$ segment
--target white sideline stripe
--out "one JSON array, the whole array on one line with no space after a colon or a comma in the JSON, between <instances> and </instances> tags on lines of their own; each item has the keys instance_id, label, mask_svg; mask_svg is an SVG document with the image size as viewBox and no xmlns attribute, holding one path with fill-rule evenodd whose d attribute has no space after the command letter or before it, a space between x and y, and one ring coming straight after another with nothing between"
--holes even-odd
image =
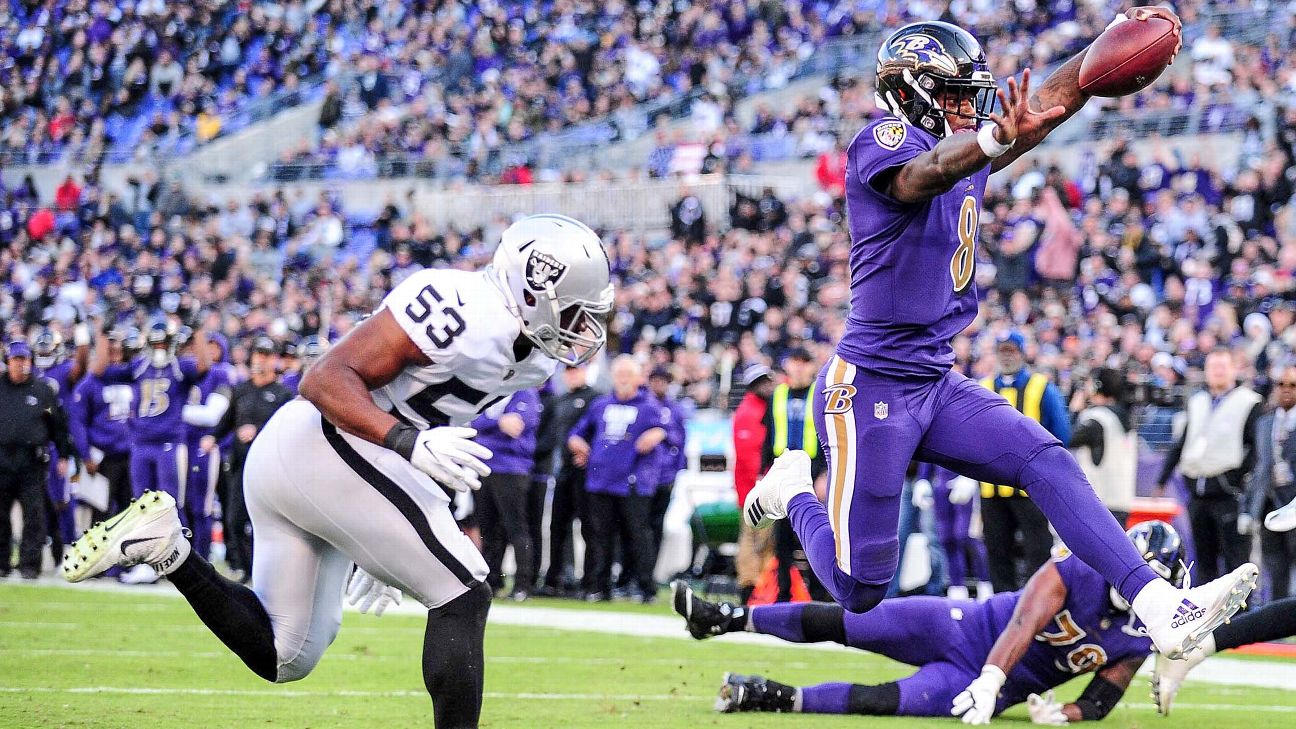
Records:
<instances>
[{"instance_id":1,"label":"white sideline stripe","mask_svg":"<svg viewBox=\"0 0 1296 729\"><path fill-rule=\"evenodd\" d=\"M678 666L706 664L728 665L733 663L729 659L684 658L675 659L583 657L564 656L554 657L526 656L488 656L488 663L551 665L555 664L627 666L631 665ZM226 651L205 651L193 652L166 650L60 649L20 648L0 648L0 655L17 655L37 657L116 657L220 659L233 658L232 654ZM409 660L407 655L338 653L326 653L328 660L355 660L359 661L382 660ZM780 662L778 667L792 669L807 669L818 665L802 661Z\"/></svg>"},{"instance_id":2,"label":"white sideline stripe","mask_svg":"<svg viewBox=\"0 0 1296 729\"><path fill-rule=\"evenodd\" d=\"M353 697L406 698L427 699L427 691L363 691L357 690L311 691L285 689L281 690L248 690L226 689L110 687L101 686L89 687L18 687L0 686L0 693L19 694L34 693L157 695L224 696L287 698ZM677 694L629 694L494 692L484 692L484 699L499 699L577 701L600 701L604 700L627 701L712 701L715 697Z\"/></svg>"},{"instance_id":3,"label":"white sideline stripe","mask_svg":"<svg viewBox=\"0 0 1296 729\"><path fill-rule=\"evenodd\" d=\"M226 689L114 687L99 686L87 687L18 687L0 686L0 693L17 694L109 694L144 695L225 696L285 698L354 697L377 698L412 698L427 699L425 691L361 691L357 690L311 691L286 689L272 690L248 690ZM715 697L683 694L605 694L583 693L485 692L484 698L506 700L599 701L713 701ZM1255 711L1277 713L1296 713L1296 706L1175 702L1176 708L1209 711ZM1122 706L1129 708L1148 708L1123 701Z\"/></svg>"},{"instance_id":4,"label":"white sideline stripe","mask_svg":"<svg viewBox=\"0 0 1296 729\"><path fill-rule=\"evenodd\" d=\"M526 606L495 603L488 616L490 624L544 629L615 634L624 637L659 638L693 641L677 616L593 610ZM1214 656L1194 669L1187 684L1202 683L1290 690L1296 683L1296 662L1256 661ZM150 586L128 586L113 582L95 581L73 585L52 576L34 582L14 583L0 582L0 596L6 588L34 586L131 594L138 596L180 598L179 593L166 581ZM723 642L778 648L789 651L856 651L836 644L791 644L771 636L748 633L734 633L722 637ZM389 607L386 613L423 617L427 611L413 600ZM0 621L0 629L10 626L68 628L84 627L89 623L21 623ZM342 629L346 632L364 634L389 634L390 628L347 625ZM185 626L172 624L152 628L169 632L207 631L202 625ZM1152 661L1146 661L1140 674L1150 676Z\"/></svg>"}]
</instances>

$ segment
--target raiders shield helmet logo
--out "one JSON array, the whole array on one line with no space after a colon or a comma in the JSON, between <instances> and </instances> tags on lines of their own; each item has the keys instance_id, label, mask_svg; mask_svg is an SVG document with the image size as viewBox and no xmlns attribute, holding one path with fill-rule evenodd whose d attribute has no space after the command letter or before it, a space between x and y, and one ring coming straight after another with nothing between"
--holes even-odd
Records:
<instances>
[{"instance_id":1,"label":"raiders shield helmet logo","mask_svg":"<svg viewBox=\"0 0 1296 729\"><path fill-rule=\"evenodd\" d=\"M545 291L550 285L556 286L568 270L568 266L550 255L534 249L528 258L525 268L525 278L528 286L531 290L539 292Z\"/></svg>"}]
</instances>

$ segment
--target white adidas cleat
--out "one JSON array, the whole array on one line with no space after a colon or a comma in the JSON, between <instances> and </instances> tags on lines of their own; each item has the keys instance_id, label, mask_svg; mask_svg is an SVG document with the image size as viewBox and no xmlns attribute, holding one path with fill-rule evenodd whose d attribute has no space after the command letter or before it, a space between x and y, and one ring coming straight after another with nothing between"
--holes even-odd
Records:
<instances>
[{"instance_id":1,"label":"white adidas cleat","mask_svg":"<svg viewBox=\"0 0 1296 729\"><path fill-rule=\"evenodd\" d=\"M1283 506L1269 513L1264 520L1264 527L1273 532L1286 532L1296 529L1296 499Z\"/></svg>"},{"instance_id":2,"label":"white adidas cleat","mask_svg":"<svg viewBox=\"0 0 1296 729\"><path fill-rule=\"evenodd\" d=\"M180 523L174 498L165 492L147 491L120 513L93 526L65 551L62 569L64 578L71 582L79 582L102 573L115 566L124 567L147 564L161 574L166 574L189 555L191 548Z\"/></svg>"},{"instance_id":3,"label":"white adidas cleat","mask_svg":"<svg viewBox=\"0 0 1296 729\"><path fill-rule=\"evenodd\" d=\"M1247 563L1228 574L1206 584L1188 589L1177 589L1164 580L1154 580L1134 597L1133 610L1146 626L1147 633L1159 652L1169 659L1179 659L1201 644L1217 628L1231 619L1246 603L1246 599L1257 584L1258 568L1253 564Z\"/></svg>"},{"instance_id":4,"label":"white adidas cleat","mask_svg":"<svg viewBox=\"0 0 1296 729\"><path fill-rule=\"evenodd\" d=\"M1213 635L1207 637L1198 649L1188 652L1182 659L1172 660L1158 653L1155 657L1154 669L1151 681L1152 697L1161 715L1168 715L1175 697L1188 673L1215 652L1215 641Z\"/></svg>"},{"instance_id":5,"label":"white adidas cleat","mask_svg":"<svg viewBox=\"0 0 1296 729\"><path fill-rule=\"evenodd\" d=\"M813 494L813 481L811 475L811 461L806 451L790 450L780 455L748 494L743 512L746 523L753 528L767 528L777 521L787 517L787 505L793 496L803 492Z\"/></svg>"}]
</instances>

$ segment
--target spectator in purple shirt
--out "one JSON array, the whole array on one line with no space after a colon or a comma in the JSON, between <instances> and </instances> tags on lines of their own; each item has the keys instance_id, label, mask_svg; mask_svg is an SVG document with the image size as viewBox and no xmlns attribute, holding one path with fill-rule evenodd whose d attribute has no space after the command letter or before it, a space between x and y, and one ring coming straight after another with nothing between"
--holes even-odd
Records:
<instances>
[{"instance_id":1,"label":"spectator in purple shirt","mask_svg":"<svg viewBox=\"0 0 1296 729\"><path fill-rule=\"evenodd\" d=\"M670 413L652 393L643 387L644 378L641 365L633 356L623 355L614 359L611 370L614 391L595 400L571 432L567 443L576 465L588 467L586 485L588 526L582 525L587 548L592 552L592 574L586 574L586 599L592 601L607 600L614 542L614 528L621 529L622 543L630 545L623 557L623 569L629 570L645 604L654 602L656 589L651 574L655 557L651 550L650 502L658 484L658 460L655 449L666 439Z\"/></svg>"},{"instance_id":2,"label":"spectator in purple shirt","mask_svg":"<svg viewBox=\"0 0 1296 729\"><path fill-rule=\"evenodd\" d=\"M477 431L477 442L489 448L493 454L487 463L491 470L476 495L483 551L490 571L487 580L497 593L505 585L501 568L505 551L511 544L517 566L511 598L517 601L526 600L535 582L535 548L527 523L527 498L536 446L536 433L541 413L541 403L537 390L523 390L512 395L506 402L491 408L471 423Z\"/></svg>"}]
</instances>

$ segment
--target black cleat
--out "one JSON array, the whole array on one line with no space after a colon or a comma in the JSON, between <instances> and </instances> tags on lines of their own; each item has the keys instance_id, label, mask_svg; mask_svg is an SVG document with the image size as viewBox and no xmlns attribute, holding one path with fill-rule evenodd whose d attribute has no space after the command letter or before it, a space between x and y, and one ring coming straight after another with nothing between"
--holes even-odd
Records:
<instances>
[{"instance_id":1,"label":"black cleat","mask_svg":"<svg viewBox=\"0 0 1296 729\"><path fill-rule=\"evenodd\" d=\"M746 712L792 712L795 708L795 700L797 689L759 676L748 676L726 673L717 699L714 706L715 710L723 713Z\"/></svg>"},{"instance_id":2,"label":"black cleat","mask_svg":"<svg viewBox=\"0 0 1296 729\"><path fill-rule=\"evenodd\" d=\"M747 607L735 606L726 602L714 603L698 598L685 581L677 580L671 583L674 610L686 619L686 626L693 637L700 640L730 632L740 631L744 629L747 618Z\"/></svg>"}]
</instances>

